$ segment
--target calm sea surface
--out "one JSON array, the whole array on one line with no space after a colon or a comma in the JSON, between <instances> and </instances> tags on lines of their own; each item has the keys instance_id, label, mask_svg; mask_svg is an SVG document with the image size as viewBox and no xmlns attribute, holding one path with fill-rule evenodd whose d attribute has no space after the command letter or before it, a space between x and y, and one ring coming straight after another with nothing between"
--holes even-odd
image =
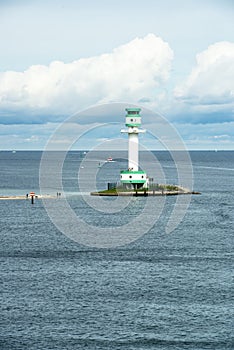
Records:
<instances>
[{"instance_id":1,"label":"calm sea surface","mask_svg":"<svg viewBox=\"0 0 234 350\"><path fill-rule=\"evenodd\" d=\"M171 234L165 234L165 226L169 215L175 203L175 197L167 197L162 214L148 233L129 245L110 249L99 249L80 245L61 233L50 220L40 199L32 205L26 200L0 200L1 219L0 226L0 308L0 350L26 350L127 349L169 349L219 350L233 349L234 311L233 265L234 183L234 151L205 152L190 152L193 165L194 190L201 191L201 195L194 195L183 221ZM31 191L39 192L39 182L38 177L41 152L2 152L0 154L0 195L24 195ZM69 152L64 164L63 181L65 191L71 195L69 203L77 214L81 213L87 222L99 221L108 226L109 216L88 208L88 204L78 195L77 174L84 152ZM117 181L121 169L126 167L125 161L120 159L113 163L107 163L97 172L97 188L105 188L108 181ZM156 156L162 167L167 182L176 184L175 165L167 152L155 152ZM97 155L91 160L96 168L107 156ZM119 212L115 216L116 225L123 224L124 216ZM134 209L137 203L141 206L145 198L134 198ZM47 193L56 194L57 188L50 185ZM153 208L157 198L150 197ZM157 183L157 173L153 178ZM113 199L107 199L111 205Z\"/></svg>"}]
</instances>

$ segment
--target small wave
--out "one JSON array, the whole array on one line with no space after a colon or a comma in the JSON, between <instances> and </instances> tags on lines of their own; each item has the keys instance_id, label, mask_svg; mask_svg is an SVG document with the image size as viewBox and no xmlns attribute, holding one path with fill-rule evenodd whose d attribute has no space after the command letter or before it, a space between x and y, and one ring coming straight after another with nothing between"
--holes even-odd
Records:
<instances>
[{"instance_id":1,"label":"small wave","mask_svg":"<svg viewBox=\"0 0 234 350\"><path fill-rule=\"evenodd\" d=\"M193 166L193 168L196 168L209 169L215 170L234 171L234 169L232 168L217 167L200 166Z\"/></svg>"},{"instance_id":2,"label":"small wave","mask_svg":"<svg viewBox=\"0 0 234 350\"><path fill-rule=\"evenodd\" d=\"M226 341L198 340L166 339L156 338L138 337L138 339L110 339L103 337L103 339L97 338L85 338L81 336L70 336L68 337L64 336L45 337L41 338L37 337L18 337L20 336L3 337L0 342L2 349L17 349L28 349L29 344L31 349L36 349L37 344L38 346L49 349L55 348L66 349L84 348L91 349L95 348L100 349L142 349L142 347L150 346L150 348L161 345L165 346L169 349L172 347L191 347L194 349L198 347L204 349L231 349L232 341Z\"/></svg>"}]
</instances>

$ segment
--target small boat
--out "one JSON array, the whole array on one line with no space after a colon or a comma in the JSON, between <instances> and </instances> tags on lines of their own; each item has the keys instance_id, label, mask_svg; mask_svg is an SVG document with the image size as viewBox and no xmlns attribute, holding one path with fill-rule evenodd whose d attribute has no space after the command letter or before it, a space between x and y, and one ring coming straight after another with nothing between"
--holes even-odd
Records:
<instances>
[{"instance_id":1,"label":"small boat","mask_svg":"<svg viewBox=\"0 0 234 350\"><path fill-rule=\"evenodd\" d=\"M112 158L113 157L108 157L107 160L107 162L114 162Z\"/></svg>"}]
</instances>

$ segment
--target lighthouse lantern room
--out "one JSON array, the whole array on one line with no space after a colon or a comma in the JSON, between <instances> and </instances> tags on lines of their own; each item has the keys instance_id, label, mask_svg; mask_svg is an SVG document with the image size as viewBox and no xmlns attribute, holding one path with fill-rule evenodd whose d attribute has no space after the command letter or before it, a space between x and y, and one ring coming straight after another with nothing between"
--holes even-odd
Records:
<instances>
[{"instance_id":1,"label":"lighthouse lantern room","mask_svg":"<svg viewBox=\"0 0 234 350\"><path fill-rule=\"evenodd\" d=\"M136 189L146 185L147 181L146 172L142 170L139 170L139 152L138 148L139 143L138 139L139 133L144 133L146 130L140 129L141 125L141 118L140 114L141 108L126 108L126 120L125 124L128 129L121 130L122 133L128 133L128 170L121 171L120 176L121 183L125 184L128 187L133 187Z\"/></svg>"}]
</instances>

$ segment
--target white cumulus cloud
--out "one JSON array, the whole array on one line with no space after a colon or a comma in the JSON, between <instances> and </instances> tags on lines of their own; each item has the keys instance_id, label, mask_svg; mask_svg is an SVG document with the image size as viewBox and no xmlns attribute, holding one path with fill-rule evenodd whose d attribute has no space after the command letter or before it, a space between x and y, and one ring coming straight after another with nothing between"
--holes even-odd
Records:
<instances>
[{"instance_id":1,"label":"white cumulus cloud","mask_svg":"<svg viewBox=\"0 0 234 350\"><path fill-rule=\"evenodd\" d=\"M186 81L176 87L174 93L177 101L184 102L188 106L190 105L192 111L201 113L199 114L214 113L220 116L220 120L225 116L229 119L233 119L234 95L234 43L228 42L218 42L209 46L207 49L196 56L196 65L191 72Z\"/></svg>"},{"instance_id":2,"label":"white cumulus cloud","mask_svg":"<svg viewBox=\"0 0 234 350\"><path fill-rule=\"evenodd\" d=\"M23 72L7 71L0 74L0 121L7 123L14 123L19 116L20 122L42 122L50 120L56 120L56 116L65 116L94 104L115 101L127 101L133 103L141 101L157 101L157 91L169 77L173 53L168 44L153 34L149 34L143 38L137 38L126 44L116 48L112 52L93 57L80 59L66 64L60 61L54 61L49 66L33 65ZM40 120L37 119L40 114Z\"/></svg>"}]
</instances>

